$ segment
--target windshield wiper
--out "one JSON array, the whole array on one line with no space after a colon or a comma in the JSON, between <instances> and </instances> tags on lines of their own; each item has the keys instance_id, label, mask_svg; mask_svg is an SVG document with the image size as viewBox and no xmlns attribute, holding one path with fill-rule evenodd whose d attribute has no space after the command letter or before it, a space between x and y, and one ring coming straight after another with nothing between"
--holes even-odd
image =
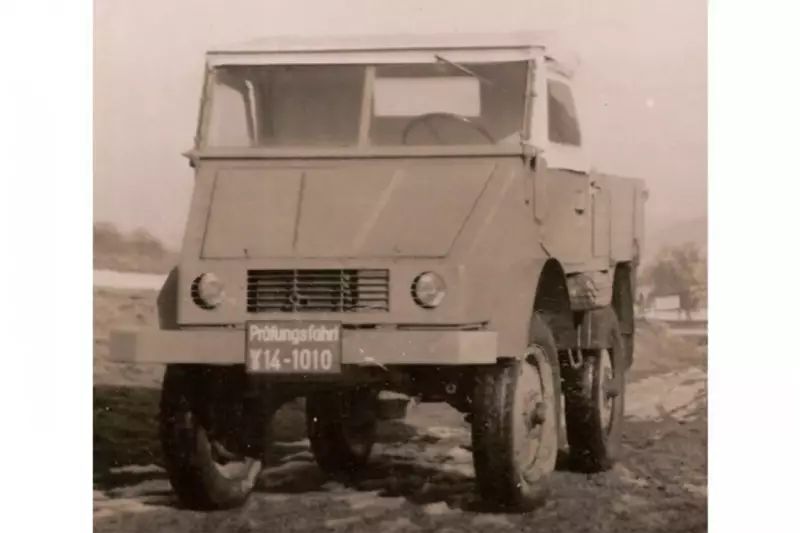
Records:
<instances>
[{"instance_id":1,"label":"windshield wiper","mask_svg":"<svg viewBox=\"0 0 800 533\"><path fill-rule=\"evenodd\" d=\"M493 82L479 75L470 69L462 65L456 63L441 56L442 55L435 54L434 57L439 61L446 63L455 68L473 77L481 82L486 84L490 86L494 86Z\"/></svg>"}]
</instances>

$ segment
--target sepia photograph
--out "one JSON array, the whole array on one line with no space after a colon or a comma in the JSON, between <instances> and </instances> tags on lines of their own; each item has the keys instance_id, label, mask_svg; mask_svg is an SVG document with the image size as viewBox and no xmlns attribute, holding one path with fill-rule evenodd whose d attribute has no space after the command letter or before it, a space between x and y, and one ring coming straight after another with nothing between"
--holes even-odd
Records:
<instances>
[{"instance_id":1,"label":"sepia photograph","mask_svg":"<svg viewBox=\"0 0 800 533\"><path fill-rule=\"evenodd\" d=\"M763 250L769 229L746 229L756 205L783 214L778 186L758 182L785 170L767 156L739 161L767 126L719 127L734 136L737 150L711 148L709 131L717 117L738 118L711 108L714 64L763 81L757 51L711 61L710 21L717 2L693 0L409 0L405 2L280 0L94 0L85 4L84 59L51 45L29 64L56 63L51 79L70 85L83 69L84 170L62 171L56 181L81 181L82 207L50 189L53 202L80 218L81 249L68 244L66 226L8 245L24 254L48 244L50 280L61 289L80 279L79 302L43 293L18 318L44 320L42 303L50 300L61 328L82 336L49 349L30 360L72 358L80 383L53 369L59 389L40 384L58 429L48 437L51 457L65 439L85 461L75 475L92 484L91 527L97 533L306 533L477 533L485 531L643 533L781 530L756 520L729 527L709 516L709 492L783 490L764 481L735 481L743 470L774 474L786 452L765 447L794 437L766 437L793 416L750 404L774 393L748 390L792 373L782 360L761 364L758 356L791 358L758 308L789 324L797 314L740 298L767 293L788 302L784 265L797 263ZM63 119L39 150L40 175L55 172L63 160L45 147L79 135ZM723 457L720 449L741 438L761 443L757 459ZM712 154L740 168L711 195ZM66 388L78 390L86 426L67 422ZM709 224L711 196L730 205L737 222ZM709 343L709 313L719 325L726 311L738 316ZM42 113L58 105L50 89L34 87ZM31 125L15 127L9 139L39 136ZM709 389L725 397L724 413L709 406ZM741 105L742 118L764 114L753 100ZM757 98L794 101L788 87ZM741 267L734 284L715 272ZM744 436L709 431L719 421ZM796 133L774 141L790 153ZM789 230L780 253L797 251ZM46 271L29 271L41 291ZM65 492L78 477L58 475ZM19 125L23 112L10 110L10 122ZM75 257L75 275L61 266ZM25 67L37 79L41 68Z\"/></svg>"},{"instance_id":2,"label":"sepia photograph","mask_svg":"<svg viewBox=\"0 0 800 533\"><path fill-rule=\"evenodd\" d=\"M613 531L702 530L706 523L706 7L702 2L506 2L490 12L483 3L418 4L417 9L351 1L348 18L331 31L332 4L316 3L313 12L248 2L217 4L95 1L94 447L95 531L149 531L161 523L173 530L395 531L492 528Z\"/></svg>"}]
</instances>

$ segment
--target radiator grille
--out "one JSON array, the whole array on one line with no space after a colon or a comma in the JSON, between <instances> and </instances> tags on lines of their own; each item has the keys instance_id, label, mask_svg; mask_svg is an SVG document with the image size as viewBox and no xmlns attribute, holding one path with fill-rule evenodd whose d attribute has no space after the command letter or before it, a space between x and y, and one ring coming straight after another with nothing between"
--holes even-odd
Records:
<instances>
[{"instance_id":1,"label":"radiator grille","mask_svg":"<svg viewBox=\"0 0 800 533\"><path fill-rule=\"evenodd\" d=\"M322 270L247 270L247 311L251 313L280 312L372 312L389 310L389 270L326 269Z\"/></svg>"}]
</instances>

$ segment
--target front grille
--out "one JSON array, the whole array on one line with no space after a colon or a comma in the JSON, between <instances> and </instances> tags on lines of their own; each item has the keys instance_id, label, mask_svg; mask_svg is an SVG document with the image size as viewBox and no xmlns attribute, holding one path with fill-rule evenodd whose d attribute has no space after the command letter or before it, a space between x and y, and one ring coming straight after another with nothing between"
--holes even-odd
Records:
<instances>
[{"instance_id":1,"label":"front grille","mask_svg":"<svg viewBox=\"0 0 800 533\"><path fill-rule=\"evenodd\" d=\"M280 312L369 312L389 310L389 270L326 269L322 270L247 270L247 311L251 313Z\"/></svg>"}]
</instances>

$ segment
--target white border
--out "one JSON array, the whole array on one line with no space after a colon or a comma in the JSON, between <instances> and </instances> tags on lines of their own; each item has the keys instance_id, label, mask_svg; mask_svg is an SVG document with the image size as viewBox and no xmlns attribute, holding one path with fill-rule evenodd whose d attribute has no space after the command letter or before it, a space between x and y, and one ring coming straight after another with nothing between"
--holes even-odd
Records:
<instances>
[{"instance_id":1,"label":"white border","mask_svg":"<svg viewBox=\"0 0 800 533\"><path fill-rule=\"evenodd\" d=\"M756 3L728 0L710 2L709 109L710 206L709 233L710 360L709 487L710 531L730 533L797 531L800 426L800 348L793 334L797 333L800 285L794 281L798 265L800 176L796 161L800 143L796 54L800 47L796 22L800 17L797 4L780 0ZM753 65L759 65L758 72L771 72L769 79L754 74Z\"/></svg>"},{"instance_id":2,"label":"white border","mask_svg":"<svg viewBox=\"0 0 800 533\"><path fill-rule=\"evenodd\" d=\"M90 531L92 526L91 486L92 456L91 413L92 397L92 259L91 255L92 193L92 3L88 1L65 2L54 0L37 2L20 0L0 3L0 49L4 50L3 82L0 86L0 227L3 257L0 261L0 278L3 282L0 324L3 339L0 397L4 491L0 531Z\"/></svg>"}]
</instances>

